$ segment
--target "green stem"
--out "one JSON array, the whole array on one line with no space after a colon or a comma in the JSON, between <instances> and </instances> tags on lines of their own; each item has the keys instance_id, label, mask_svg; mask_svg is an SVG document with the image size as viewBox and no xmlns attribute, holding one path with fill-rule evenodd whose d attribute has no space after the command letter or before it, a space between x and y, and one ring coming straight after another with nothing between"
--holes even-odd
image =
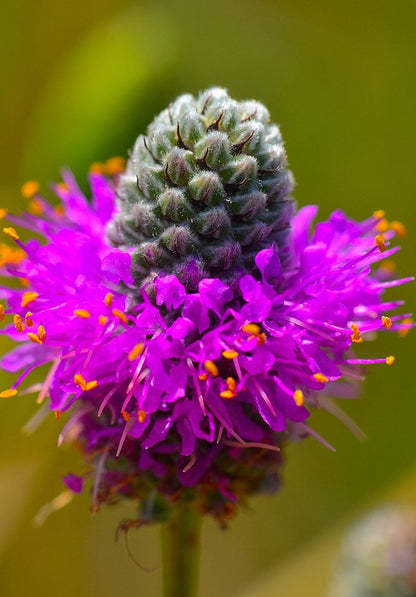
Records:
<instances>
[{"instance_id":1,"label":"green stem","mask_svg":"<svg viewBox=\"0 0 416 597\"><path fill-rule=\"evenodd\" d=\"M170 517L162 526L163 583L164 589L163 597L197 597L200 560L200 538L202 522L202 516L197 511L193 502L178 501L173 505Z\"/></svg>"}]
</instances>

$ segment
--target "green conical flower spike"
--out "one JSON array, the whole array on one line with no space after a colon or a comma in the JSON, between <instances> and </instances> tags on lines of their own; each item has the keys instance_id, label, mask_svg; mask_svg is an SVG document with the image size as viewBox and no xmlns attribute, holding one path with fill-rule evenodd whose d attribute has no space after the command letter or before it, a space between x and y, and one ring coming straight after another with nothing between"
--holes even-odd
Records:
<instances>
[{"instance_id":1,"label":"green conical flower spike","mask_svg":"<svg viewBox=\"0 0 416 597\"><path fill-rule=\"evenodd\" d=\"M109 239L115 246L136 249L133 254L133 274L138 284L149 281L162 271L176 274L187 286L194 287L203 276L219 276L229 280L246 268L252 270L255 255L262 247L276 242L284 259L284 247L293 210L293 201L289 195L293 185L279 128L271 122L266 108L257 101L234 101L221 87L203 91L197 98L184 94L155 118L148 128L146 136L139 135L118 187L119 213L113 220L108 230Z\"/></svg>"}]
</instances>

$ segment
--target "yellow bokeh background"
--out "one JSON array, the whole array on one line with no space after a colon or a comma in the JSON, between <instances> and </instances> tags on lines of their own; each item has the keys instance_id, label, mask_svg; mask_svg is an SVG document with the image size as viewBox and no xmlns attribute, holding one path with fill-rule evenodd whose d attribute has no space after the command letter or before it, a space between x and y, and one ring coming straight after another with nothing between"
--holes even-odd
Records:
<instances>
[{"instance_id":1,"label":"yellow bokeh background","mask_svg":"<svg viewBox=\"0 0 416 597\"><path fill-rule=\"evenodd\" d=\"M19 189L26 180L35 178L45 190L49 181L58 179L61 166L71 167L85 189L89 163L126 153L148 122L176 95L222 84L237 98L255 98L265 103L284 134L290 163L297 182L296 193L298 204L319 203L322 218L338 207L361 219L378 209L386 209L389 219L402 221L409 231L397 260L399 275L415 274L415 81L416 45L414 33L416 6L413 0L353 0L341 4L330 0L214 0L208 2L163 0L141 1L75 0L63 2L19 0L2 4L0 27L1 59L0 126L0 205L16 212L25 205ZM400 495L400 499L414 504L416 452L416 395L413 375L416 333L403 339L389 333L356 348L361 356L396 354L394 367L373 366L359 399L344 407L367 433L367 441L360 443L337 421L324 413L314 413L314 425L338 450L333 454L312 439L289 447L281 494L254 499L224 533L210 520L204 524L200 597L322 596L342 527L356 513L387 495ZM32 397L26 396L0 402L0 595L7 597L109 597L113 595L155 597L161 595L161 573L143 574L129 558L122 542L113 540L119 520L135 514L134 504L90 514L87 494L51 516L40 529L30 523L40 508L62 491L61 476L81 466L77 452L55 446L61 423L51 417L31 436L22 435L21 428L37 409ZM157 527L130 533L131 547L140 562L147 566L161 565ZM415 285L392 290L388 296L407 299L408 310L414 310ZM9 387L11 378L1 373L1 386ZM0 343L2 353L11 345L4 338Z\"/></svg>"}]
</instances>

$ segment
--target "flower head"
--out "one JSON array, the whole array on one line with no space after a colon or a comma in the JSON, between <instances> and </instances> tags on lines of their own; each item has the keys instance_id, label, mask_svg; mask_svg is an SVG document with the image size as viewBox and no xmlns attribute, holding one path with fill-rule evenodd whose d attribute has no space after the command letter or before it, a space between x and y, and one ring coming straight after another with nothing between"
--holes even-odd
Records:
<instances>
[{"instance_id":1,"label":"flower head","mask_svg":"<svg viewBox=\"0 0 416 597\"><path fill-rule=\"evenodd\" d=\"M89 177L92 199L89 203L68 171L52 190L62 203L54 208L35 188L36 213L8 217L13 226L27 228L38 236L25 242L12 226L3 230L18 246L3 263L2 275L23 283L2 288L7 302L5 332L19 345L0 362L5 371L22 372L13 386L0 394L6 399L20 392L22 382L35 368L48 363L50 370L40 387L25 389L39 392L37 400L65 421L59 442L67 438L77 441L91 467L82 480L71 475L65 480L72 491L81 491L83 479L93 475L93 507L122 498L173 500L179 492L187 491L198 497L201 509L224 520L234 510L234 504L253 492L276 490L281 461L280 450L289 439L313 435L325 443L307 422L314 407L326 408L345 419L330 397L350 397L362 375L362 364L393 363L394 357L386 354L374 359L358 359L353 350L379 330L406 332L412 325L408 315L386 315L401 306L401 301L383 302L384 290L410 279L395 280L379 262L399 250L390 246L395 229L379 233L380 213L359 224L337 211L313 229L316 207L303 208L286 223L283 237L272 224L260 242L245 243L233 232L257 226L256 221L233 220L234 201L243 201L238 193L223 197L220 210L231 220L225 243L239 242L241 259L222 271L211 257L223 246L212 238L194 248L183 255L178 245L172 243L169 262L150 262L139 273L137 263L170 229L171 214L160 215L166 193L181 192L192 207L192 215L179 226L190 231L196 218L211 211L210 206L199 209L200 198L192 196L189 179L159 189L153 199L137 187L126 201L126 186L136 168L145 181L144 172L155 168L139 158L145 150L151 155L163 140L158 122L166 126L166 112L156 119L148 148L141 137L125 172L120 176L120 161L94 165ZM193 125L205 140L212 133L203 112L211 93L205 92L198 101L182 100L201 112L201 118L182 121L179 107L169 134L178 145L191 144ZM145 240L139 213L142 209L165 226L157 241ZM263 125L262 104L256 104L256 131L277 131L272 125ZM233 114L245 126L255 118L239 105ZM170 172L172 149L158 156L164 173ZM207 158L202 172L205 177L218 172ZM262 204L260 221L278 214ZM270 197L290 206L280 191ZM128 220L129 233L119 238ZM257 190L265 181L253 178ZM206 183L207 198L214 187Z\"/></svg>"}]
</instances>

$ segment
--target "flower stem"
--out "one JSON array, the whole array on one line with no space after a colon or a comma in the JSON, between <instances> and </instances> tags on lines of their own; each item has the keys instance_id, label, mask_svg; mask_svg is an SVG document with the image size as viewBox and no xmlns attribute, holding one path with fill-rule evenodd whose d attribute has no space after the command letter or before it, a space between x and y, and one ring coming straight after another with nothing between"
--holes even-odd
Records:
<instances>
[{"instance_id":1,"label":"flower stem","mask_svg":"<svg viewBox=\"0 0 416 597\"><path fill-rule=\"evenodd\" d=\"M164 597L197 597L200 560L200 538L202 522L202 516L197 510L193 502L177 501L172 508L171 516L162 526L163 581Z\"/></svg>"}]
</instances>

